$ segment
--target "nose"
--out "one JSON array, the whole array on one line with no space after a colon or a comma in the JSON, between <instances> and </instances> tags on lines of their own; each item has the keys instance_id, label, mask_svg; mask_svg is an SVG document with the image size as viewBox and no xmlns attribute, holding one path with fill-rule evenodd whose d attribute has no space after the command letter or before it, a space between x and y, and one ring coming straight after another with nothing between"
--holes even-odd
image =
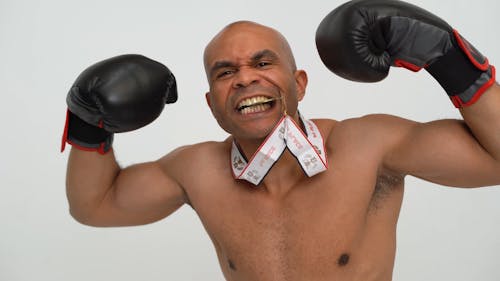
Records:
<instances>
[{"instance_id":1,"label":"nose","mask_svg":"<svg viewBox=\"0 0 500 281\"><path fill-rule=\"evenodd\" d=\"M240 67L235 76L234 82L233 84L234 88L244 88L249 86L259 81L259 77L255 70L250 67Z\"/></svg>"}]
</instances>

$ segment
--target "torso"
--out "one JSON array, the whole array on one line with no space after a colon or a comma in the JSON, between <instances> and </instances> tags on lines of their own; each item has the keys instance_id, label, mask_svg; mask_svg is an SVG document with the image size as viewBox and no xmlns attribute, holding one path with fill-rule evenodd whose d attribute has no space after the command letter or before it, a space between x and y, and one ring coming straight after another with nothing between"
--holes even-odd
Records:
<instances>
[{"instance_id":1,"label":"torso","mask_svg":"<svg viewBox=\"0 0 500 281\"><path fill-rule=\"evenodd\" d=\"M329 163L329 170L310 178L304 176L290 188L287 193L279 197L270 195L265 186L258 187L232 178L229 158L230 142L211 142L195 146L197 162L193 164L200 173L200 177L185 177L182 181L191 204L199 216L214 244L224 276L228 280L290 281L295 280L343 280L384 281L391 280L395 253L396 226L403 195L403 177L385 170L381 161L383 148L377 142L351 136L329 119L316 121L326 140Z\"/></svg>"}]
</instances>

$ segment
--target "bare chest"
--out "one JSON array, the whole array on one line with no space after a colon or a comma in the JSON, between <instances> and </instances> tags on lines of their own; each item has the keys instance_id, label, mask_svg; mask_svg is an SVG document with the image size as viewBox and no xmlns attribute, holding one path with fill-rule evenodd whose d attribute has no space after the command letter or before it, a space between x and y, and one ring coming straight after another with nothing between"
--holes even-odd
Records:
<instances>
[{"instance_id":1,"label":"bare chest","mask_svg":"<svg viewBox=\"0 0 500 281\"><path fill-rule=\"evenodd\" d=\"M401 196L395 186L391 191L381 190L382 186L378 179L350 180L331 174L327 174L297 187L285 197L278 200L269 196L264 190L238 190L242 186L233 186L233 191L221 196L212 195L211 209L201 208L198 212L215 246L223 272L228 280L330 280L335 276L359 274L372 262L388 254L390 270L392 263L395 224L401 200ZM367 259L367 252L377 253ZM376 202L376 197L382 198ZM350 278L346 280L357 280Z\"/></svg>"}]
</instances>

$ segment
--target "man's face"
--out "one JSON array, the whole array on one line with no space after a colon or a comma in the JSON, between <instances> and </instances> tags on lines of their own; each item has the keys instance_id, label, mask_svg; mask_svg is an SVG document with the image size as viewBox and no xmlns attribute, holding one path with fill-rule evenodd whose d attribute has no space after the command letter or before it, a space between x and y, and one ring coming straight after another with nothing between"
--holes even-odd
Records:
<instances>
[{"instance_id":1,"label":"man's face","mask_svg":"<svg viewBox=\"0 0 500 281\"><path fill-rule=\"evenodd\" d=\"M207 48L205 55L205 63L210 89L206 96L213 114L222 128L237 138L260 139L265 138L271 131L283 114L285 109L290 116L296 116L298 101L302 99L307 78L305 72L295 70L290 51L286 49L285 44L277 33L272 30L256 25L239 25L224 31L215 38Z\"/></svg>"}]
</instances>

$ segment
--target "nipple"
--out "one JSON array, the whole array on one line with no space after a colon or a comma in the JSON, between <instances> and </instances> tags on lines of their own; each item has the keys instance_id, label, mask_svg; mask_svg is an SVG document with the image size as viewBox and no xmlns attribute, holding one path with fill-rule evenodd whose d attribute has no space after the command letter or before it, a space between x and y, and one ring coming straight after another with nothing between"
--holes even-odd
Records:
<instances>
[{"instance_id":1,"label":"nipple","mask_svg":"<svg viewBox=\"0 0 500 281\"><path fill-rule=\"evenodd\" d=\"M348 264L350 256L348 255L350 254L344 253L339 257L338 261L338 265L340 266L344 266Z\"/></svg>"}]
</instances>

